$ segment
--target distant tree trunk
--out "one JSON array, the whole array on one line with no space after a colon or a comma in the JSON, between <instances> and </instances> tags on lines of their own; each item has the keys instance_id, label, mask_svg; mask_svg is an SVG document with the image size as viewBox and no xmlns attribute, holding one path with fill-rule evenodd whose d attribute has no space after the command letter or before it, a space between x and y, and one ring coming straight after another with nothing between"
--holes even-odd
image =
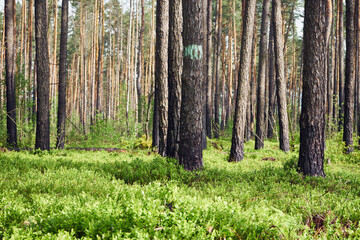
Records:
<instances>
[{"instance_id":1,"label":"distant tree trunk","mask_svg":"<svg viewBox=\"0 0 360 240\"><path fill-rule=\"evenodd\" d=\"M31 74L32 72L32 47L33 39L32 35L33 29L33 0L29 0L28 11L28 53L27 51L28 57L28 61L27 59L28 65L28 73L27 71L28 76L27 78L29 82L29 88L28 97L31 104L29 104L29 120L34 120L35 112L35 82L32 82ZM36 79L32 80L35 81L35 80ZM31 88L32 85L32 90Z\"/></svg>"},{"instance_id":2,"label":"distant tree trunk","mask_svg":"<svg viewBox=\"0 0 360 240\"><path fill-rule=\"evenodd\" d=\"M207 91L206 96L206 128L207 136L212 139L212 70L211 66L212 62L211 60L212 38L212 2L211 0L207 0L208 2L207 8L208 6L207 13L206 25L207 27L207 37L206 35L207 41L206 57L207 61L206 66L207 70L206 81L206 87Z\"/></svg>"},{"instance_id":3,"label":"distant tree trunk","mask_svg":"<svg viewBox=\"0 0 360 240\"><path fill-rule=\"evenodd\" d=\"M268 125L267 138L271 139L272 138L274 137L274 128L276 127L275 114L275 104L276 90L275 71L274 54L275 56L274 49L274 32L273 15L272 13L270 24L270 28L269 49L269 94L268 99L269 97L268 118Z\"/></svg>"},{"instance_id":4,"label":"distant tree trunk","mask_svg":"<svg viewBox=\"0 0 360 240\"><path fill-rule=\"evenodd\" d=\"M171 0L169 4L170 4L170 10L169 14L170 18L169 33L169 75L168 79L169 95L169 99L168 122L169 120L167 143L167 154L169 157L178 158L179 145L180 139L180 121L181 99L181 89L182 63L183 46L182 39L182 0Z\"/></svg>"},{"instance_id":5,"label":"distant tree trunk","mask_svg":"<svg viewBox=\"0 0 360 240\"><path fill-rule=\"evenodd\" d=\"M240 68L239 72L236 102L234 122L233 132L232 137L232 142L229 161L232 162L237 162L241 161L244 157L244 131L245 125L247 104L249 93L250 62L251 60L252 44L254 25L255 12L256 8L256 0L250 0L246 2L245 12L245 16L243 22L242 42L241 46L240 61Z\"/></svg>"},{"instance_id":6,"label":"distant tree trunk","mask_svg":"<svg viewBox=\"0 0 360 240\"><path fill-rule=\"evenodd\" d=\"M15 43L16 39L15 24L15 0L5 0L5 7L4 11L5 17L5 57L6 79L6 85L7 119L7 142L10 147L17 147L17 136L16 113L16 100L15 67Z\"/></svg>"},{"instance_id":7,"label":"distant tree trunk","mask_svg":"<svg viewBox=\"0 0 360 240\"><path fill-rule=\"evenodd\" d=\"M215 97L214 101L215 109L214 130L214 138L219 138L220 134L220 73L221 69L220 62L221 49L222 31L222 0L219 0L218 4L217 21L217 26L218 32L217 30L216 47L216 58L215 62L216 66L215 73Z\"/></svg>"},{"instance_id":8,"label":"distant tree trunk","mask_svg":"<svg viewBox=\"0 0 360 240\"><path fill-rule=\"evenodd\" d=\"M62 10L61 25L60 48L59 74L58 102L58 111L57 134L57 140L56 147L63 149L65 145L65 129L66 107L66 90L67 62L67 44L68 22L68 0L62 0Z\"/></svg>"},{"instance_id":9,"label":"distant tree trunk","mask_svg":"<svg viewBox=\"0 0 360 240\"><path fill-rule=\"evenodd\" d=\"M179 163L184 166L185 170L191 171L203 167L202 148L202 135L203 129L202 125L203 111L203 82L205 78L203 69L204 65L203 55L204 27L204 16L203 11L204 5L204 1L192 0L183 0L183 38L184 50L182 82L182 95L181 112L180 135Z\"/></svg>"},{"instance_id":10,"label":"distant tree trunk","mask_svg":"<svg viewBox=\"0 0 360 240\"><path fill-rule=\"evenodd\" d=\"M138 106L138 122L141 123L142 121L142 88L141 83L142 85L143 71L143 64L142 60L143 56L142 55L143 41L143 37L145 29L145 15L144 0L141 0L141 26L139 34L138 61L138 68L137 85L136 83L137 88Z\"/></svg>"},{"instance_id":11,"label":"distant tree trunk","mask_svg":"<svg viewBox=\"0 0 360 240\"><path fill-rule=\"evenodd\" d=\"M354 94L355 72L356 43L355 22L355 0L346 0L346 59L345 82L345 91L344 114L344 132L343 139L345 142L346 152L348 153L353 152L353 128L354 118L353 114L354 108Z\"/></svg>"},{"instance_id":12,"label":"distant tree trunk","mask_svg":"<svg viewBox=\"0 0 360 240\"><path fill-rule=\"evenodd\" d=\"M37 78L37 111L36 134L36 141L35 148L43 150L50 150L50 133L49 110L49 55L47 47L48 45L47 32L48 26L46 16L47 18L46 0L35 0L35 19L36 41L36 56Z\"/></svg>"},{"instance_id":13,"label":"distant tree trunk","mask_svg":"<svg viewBox=\"0 0 360 240\"><path fill-rule=\"evenodd\" d=\"M281 0L273 0L273 6L274 23L275 59L276 72L277 92L278 110L279 114L280 138L280 149L287 153L290 149L289 140L289 127L287 110L286 89L286 84L284 64L283 39L282 29L281 6Z\"/></svg>"},{"instance_id":14,"label":"distant tree trunk","mask_svg":"<svg viewBox=\"0 0 360 240\"><path fill-rule=\"evenodd\" d=\"M344 93L344 48L343 37L344 33L343 28L343 0L338 0L339 14L339 47L338 51L339 51L338 55L339 67L339 76L338 74L339 82L339 119L338 124L339 122L339 128L340 130L343 126L344 110L344 98L345 100Z\"/></svg>"},{"instance_id":15,"label":"distant tree trunk","mask_svg":"<svg viewBox=\"0 0 360 240\"><path fill-rule=\"evenodd\" d=\"M165 156L166 154L166 146L167 140L166 140L168 124L168 50L169 18L169 0L157 0L156 11L156 36L155 77L155 98L158 110L159 132L159 148L158 150L160 155ZM154 124L156 124L155 119L154 120Z\"/></svg>"},{"instance_id":16,"label":"distant tree trunk","mask_svg":"<svg viewBox=\"0 0 360 240\"><path fill-rule=\"evenodd\" d=\"M261 28L260 51L260 58L258 79L257 98L257 107L256 128L255 145L255 149L261 149L264 147L265 131L265 92L266 74L267 76L266 70L267 70L266 66L268 55L267 40L268 42L268 28L270 5L270 0L264 0L263 2L262 19Z\"/></svg>"},{"instance_id":17,"label":"distant tree trunk","mask_svg":"<svg viewBox=\"0 0 360 240\"><path fill-rule=\"evenodd\" d=\"M325 34L326 30L325 22L326 14L327 0L307 0L305 3L304 41L304 58L302 110L300 122L300 144L299 167L301 172L305 175L321 177L325 177L323 169L325 142L325 70L326 38Z\"/></svg>"}]
</instances>

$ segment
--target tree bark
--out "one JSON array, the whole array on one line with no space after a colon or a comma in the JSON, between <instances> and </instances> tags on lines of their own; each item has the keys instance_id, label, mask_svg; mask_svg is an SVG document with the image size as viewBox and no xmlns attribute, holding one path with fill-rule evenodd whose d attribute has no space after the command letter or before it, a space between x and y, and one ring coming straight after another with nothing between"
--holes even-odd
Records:
<instances>
[{"instance_id":1,"label":"tree bark","mask_svg":"<svg viewBox=\"0 0 360 240\"><path fill-rule=\"evenodd\" d=\"M243 22L242 42L241 47L240 62L240 66L242 66L239 71L238 83L237 92L235 112L234 123L232 138L232 142L229 161L232 162L237 162L241 161L244 157L244 131L245 125L247 104L249 93L250 62L251 61L252 45L253 34L254 26L254 22L256 7L256 0L250 0L246 2L245 12L245 16Z\"/></svg>"},{"instance_id":2,"label":"tree bark","mask_svg":"<svg viewBox=\"0 0 360 240\"><path fill-rule=\"evenodd\" d=\"M58 100L58 111L57 134L57 140L56 147L59 148L64 149L65 143L65 129L66 107L66 87L67 65L67 44L68 22L68 0L62 0L62 10L61 25L60 48L59 72L59 77Z\"/></svg>"},{"instance_id":3,"label":"tree bark","mask_svg":"<svg viewBox=\"0 0 360 240\"><path fill-rule=\"evenodd\" d=\"M166 154L167 133L168 123L168 53L169 19L169 0L158 0L156 8L156 40L155 73L155 95L156 103L158 108L159 126L159 147L158 151L160 155L165 156Z\"/></svg>"},{"instance_id":4,"label":"tree bark","mask_svg":"<svg viewBox=\"0 0 360 240\"><path fill-rule=\"evenodd\" d=\"M211 66L212 62L211 60L212 38L212 2L211 0L207 0L208 2L207 8L208 6L207 13L206 25L207 27L207 42L206 57L207 61L206 66L207 70L206 81L206 87L207 91L206 96L206 128L207 136L212 139L212 70Z\"/></svg>"},{"instance_id":5,"label":"tree bark","mask_svg":"<svg viewBox=\"0 0 360 240\"><path fill-rule=\"evenodd\" d=\"M7 127L7 142L10 147L17 147L17 135L16 112L16 94L15 71L15 43L16 39L15 18L15 0L5 0L5 7L4 11L5 17L5 55L6 87Z\"/></svg>"},{"instance_id":6,"label":"tree bark","mask_svg":"<svg viewBox=\"0 0 360 240\"><path fill-rule=\"evenodd\" d=\"M138 122L141 123L142 121L142 88L143 70L143 61L142 63L143 53L142 49L143 47L143 37L145 29L145 15L144 0L141 0L141 26L139 34L139 40L138 59L138 66L137 85L136 83L137 88L138 106Z\"/></svg>"},{"instance_id":7,"label":"tree bark","mask_svg":"<svg viewBox=\"0 0 360 240\"><path fill-rule=\"evenodd\" d=\"M355 23L355 0L346 0L346 59L345 82L345 91L344 114L344 132L343 139L345 142L346 152L349 153L353 152L353 139L354 107L354 95L355 73L356 42Z\"/></svg>"},{"instance_id":8,"label":"tree bark","mask_svg":"<svg viewBox=\"0 0 360 240\"><path fill-rule=\"evenodd\" d=\"M215 112L214 125L214 138L219 138L220 134L220 81L220 73L221 69L220 62L221 51L222 29L222 0L219 0L218 5L217 19L217 23L218 27L217 28L216 49L215 66L216 70L215 75L215 91L214 108Z\"/></svg>"},{"instance_id":9,"label":"tree bark","mask_svg":"<svg viewBox=\"0 0 360 240\"><path fill-rule=\"evenodd\" d=\"M325 22L326 14L327 0L305 0L304 44L304 57L302 110L300 122L300 152L298 165L301 172L305 175L321 177L325 177L323 167L325 143L325 72L326 36L325 37L326 30Z\"/></svg>"},{"instance_id":10,"label":"tree bark","mask_svg":"<svg viewBox=\"0 0 360 240\"><path fill-rule=\"evenodd\" d=\"M203 69L204 65L203 55L204 29L204 16L203 11L204 5L204 1L192 0L183 0L183 38L184 50L182 82L182 99L181 108L180 137L179 162L186 170L190 171L199 169L203 167L202 148L202 139L203 125L202 121L203 115L203 89L204 73Z\"/></svg>"},{"instance_id":11,"label":"tree bark","mask_svg":"<svg viewBox=\"0 0 360 240\"><path fill-rule=\"evenodd\" d=\"M282 27L281 6L281 0L273 0L273 6L274 24L275 58L276 74L277 92L277 96L279 117L280 149L287 153L290 149L289 140L289 127L287 110L286 89L286 84L284 64L283 39Z\"/></svg>"},{"instance_id":12,"label":"tree bark","mask_svg":"<svg viewBox=\"0 0 360 240\"><path fill-rule=\"evenodd\" d=\"M268 125L267 138L271 139L272 138L274 137L274 128L276 127L275 114L275 108L276 86L275 75L274 50L274 28L273 19L274 17L272 13L270 24L270 28L269 49L269 97L268 118Z\"/></svg>"},{"instance_id":13,"label":"tree bark","mask_svg":"<svg viewBox=\"0 0 360 240\"><path fill-rule=\"evenodd\" d=\"M343 0L338 0L339 14L339 46L338 51L339 51L338 55L339 67L339 76L338 74L339 82L339 114L338 118L339 128L340 130L343 126L344 110L344 98L345 100L344 94L345 96L344 89L344 48L343 37L344 33L343 28Z\"/></svg>"},{"instance_id":14,"label":"tree bark","mask_svg":"<svg viewBox=\"0 0 360 240\"><path fill-rule=\"evenodd\" d=\"M182 63L183 59L182 55L183 51L182 34L182 0L171 0L169 4L170 4L170 10L169 14L170 18L169 35L169 75L168 79L169 95L169 102L168 119L169 123L168 127L167 148L167 156L179 159L178 156L180 137L180 121L181 99L181 89Z\"/></svg>"},{"instance_id":15,"label":"tree bark","mask_svg":"<svg viewBox=\"0 0 360 240\"><path fill-rule=\"evenodd\" d=\"M46 17L47 17L46 0L35 0L35 20L36 42L36 56L37 78L37 111L36 134L36 141L35 148L43 150L50 150L50 133L49 110L49 55L47 47L48 45L47 33L48 25Z\"/></svg>"},{"instance_id":16,"label":"tree bark","mask_svg":"<svg viewBox=\"0 0 360 240\"><path fill-rule=\"evenodd\" d=\"M257 107L256 128L255 145L255 149L260 149L264 148L265 130L265 95L266 71L267 70L266 66L268 55L268 49L267 45L268 37L268 27L270 7L270 0L263 0L262 20L261 27L260 50L260 58L258 79L257 98Z\"/></svg>"}]
</instances>

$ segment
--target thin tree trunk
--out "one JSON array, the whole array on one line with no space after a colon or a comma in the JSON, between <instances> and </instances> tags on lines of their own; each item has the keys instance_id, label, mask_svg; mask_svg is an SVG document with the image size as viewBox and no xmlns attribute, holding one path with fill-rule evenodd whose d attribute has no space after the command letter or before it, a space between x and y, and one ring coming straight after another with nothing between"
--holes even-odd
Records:
<instances>
[{"instance_id":1,"label":"thin tree trunk","mask_svg":"<svg viewBox=\"0 0 360 240\"><path fill-rule=\"evenodd\" d=\"M214 101L215 107L215 113L214 132L214 138L219 138L220 134L220 85L219 87L220 81L220 73L221 69L220 62L221 51L222 29L222 0L219 0L218 6L217 19L217 29L216 56L215 65L216 63L215 84L215 97Z\"/></svg>"},{"instance_id":2,"label":"thin tree trunk","mask_svg":"<svg viewBox=\"0 0 360 240\"><path fill-rule=\"evenodd\" d=\"M282 29L281 22L282 24L281 15L281 0L273 0L274 29L275 53L276 78L277 86L277 96L278 104L280 135L280 149L287 153L290 149L289 140L289 126L287 110L286 91L286 84L284 64Z\"/></svg>"},{"instance_id":3,"label":"thin tree trunk","mask_svg":"<svg viewBox=\"0 0 360 240\"><path fill-rule=\"evenodd\" d=\"M61 24L60 47L59 75L59 79L58 102L58 111L57 134L57 140L56 147L59 148L64 149L65 143L65 129L66 107L66 84L67 66L66 68L67 62L67 44L68 22L68 0L62 0L62 9Z\"/></svg>"},{"instance_id":4,"label":"thin tree trunk","mask_svg":"<svg viewBox=\"0 0 360 240\"><path fill-rule=\"evenodd\" d=\"M268 125L267 138L272 139L274 136L274 128L276 127L275 114L276 87L275 74L275 68L274 55L275 57L274 48L274 24L273 22L274 16L272 13L270 24L270 28L269 49L269 89L268 93L269 93L268 99L269 97L268 118Z\"/></svg>"},{"instance_id":5,"label":"thin tree trunk","mask_svg":"<svg viewBox=\"0 0 360 240\"><path fill-rule=\"evenodd\" d=\"M143 64L142 60L143 50L142 52L143 44L143 36L145 28L145 15L144 0L141 0L141 28L139 34L139 40L138 59L138 68L137 87L138 107L138 122L141 123L142 121L142 88L141 83L142 85L143 71Z\"/></svg>"},{"instance_id":6,"label":"thin tree trunk","mask_svg":"<svg viewBox=\"0 0 360 240\"><path fill-rule=\"evenodd\" d=\"M344 132L343 139L345 142L346 152L349 153L353 152L353 132L354 114L353 116L354 108L354 94L355 72L356 43L355 22L355 0L346 0L346 59L345 82L345 91L344 114Z\"/></svg>"},{"instance_id":7,"label":"thin tree trunk","mask_svg":"<svg viewBox=\"0 0 360 240\"><path fill-rule=\"evenodd\" d=\"M259 72L258 77L257 100L257 107L256 128L255 145L255 149L260 149L264 148L265 132L265 97L266 71L267 70L266 66L268 55L267 40L268 42L268 31L270 8L270 0L263 0L262 20L261 27L260 52Z\"/></svg>"},{"instance_id":8,"label":"thin tree trunk","mask_svg":"<svg viewBox=\"0 0 360 240\"><path fill-rule=\"evenodd\" d=\"M246 109L249 93L250 62L251 61L252 43L254 26L254 22L256 7L256 0L250 0L246 2L245 16L243 22L243 26L242 39L240 61L240 66L242 66L239 71L236 104L234 122L233 132L232 137L232 142L229 161L232 162L237 162L241 161L244 157L244 133L245 123Z\"/></svg>"},{"instance_id":9,"label":"thin tree trunk","mask_svg":"<svg viewBox=\"0 0 360 240\"><path fill-rule=\"evenodd\" d=\"M343 126L344 120L343 122L344 114L344 102L345 96L344 98L345 93L344 88L344 54L344 50L343 33L344 35L343 26L343 0L338 0L339 6L339 47L338 51L339 51L338 55L339 67L339 122L338 120L340 130Z\"/></svg>"},{"instance_id":10,"label":"thin tree trunk","mask_svg":"<svg viewBox=\"0 0 360 240\"><path fill-rule=\"evenodd\" d=\"M211 65L212 63L211 59L212 39L212 2L211 0L207 0L208 2L207 8L208 6L207 13L206 25L207 27L207 37L206 35L207 41L206 57L207 61L206 66L207 70L206 83L207 83L206 87L207 91L206 96L206 127L207 137L212 138L212 69Z\"/></svg>"}]
</instances>

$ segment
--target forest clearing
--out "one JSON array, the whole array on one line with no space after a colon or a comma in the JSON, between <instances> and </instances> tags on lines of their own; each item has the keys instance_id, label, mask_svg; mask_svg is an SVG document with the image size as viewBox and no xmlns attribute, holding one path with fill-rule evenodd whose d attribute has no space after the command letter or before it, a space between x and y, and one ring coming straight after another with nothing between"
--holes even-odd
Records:
<instances>
[{"instance_id":1,"label":"forest clearing","mask_svg":"<svg viewBox=\"0 0 360 240\"><path fill-rule=\"evenodd\" d=\"M360 0L6 0L0 3L0 84L0 239L273 239L360 239Z\"/></svg>"}]
</instances>

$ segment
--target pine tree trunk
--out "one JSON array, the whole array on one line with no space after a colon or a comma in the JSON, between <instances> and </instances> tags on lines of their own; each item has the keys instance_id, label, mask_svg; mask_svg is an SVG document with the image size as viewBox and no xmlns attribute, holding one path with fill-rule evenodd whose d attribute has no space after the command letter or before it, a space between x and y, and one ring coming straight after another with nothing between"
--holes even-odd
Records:
<instances>
[{"instance_id":1,"label":"pine tree trunk","mask_svg":"<svg viewBox=\"0 0 360 240\"><path fill-rule=\"evenodd\" d=\"M143 70L143 64L142 60L143 56L143 49L142 51L143 45L143 37L145 29L145 15L144 0L141 0L141 27L139 33L139 38L138 57L138 65L137 86L138 109L138 122L141 123L142 121L142 88Z\"/></svg>"},{"instance_id":2,"label":"pine tree trunk","mask_svg":"<svg viewBox=\"0 0 360 240\"><path fill-rule=\"evenodd\" d=\"M254 22L256 6L256 0L250 0L246 2L245 16L243 22L242 42L241 46L240 63L240 68L239 72L236 102L234 122L233 132L232 137L232 142L229 161L232 162L237 162L241 161L244 157L244 133L246 113L249 91L250 66L252 47L252 43L254 26Z\"/></svg>"},{"instance_id":3,"label":"pine tree trunk","mask_svg":"<svg viewBox=\"0 0 360 240\"><path fill-rule=\"evenodd\" d=\"M215 113L214 132L214 138L219 138L220 134L220 85L219 87L220 81L220 73L221 69L220 62L221 51L222 29L222 0L219 0L218 4L217 21L217 26L218 24L217 31L216 53L215 64L216 64L215 83L215 97L214 101Z\"/></svg>"},{"instance_id":4,"label":"pine tree trunk","mask_svg":"<svg viewBox=\"0 0 360 240\"><path fill-rule=\"evenodd\" d=\"M343 126L344 120L343 122L344 114L344 102L345 98L344 83L344 54L343 56L344 50L344 46L343 37L344 33L343 28L343 0L338 0L339 8L339 47L338 51L339 51L338 55L339 67L339 77L338 75L339 81L339 117L338 115L339 121L338 120L339 126L340 130Z\"/></svg>"},{"instance_id":5,"label":"pine tree trunk","mask_svg":"<svg viewBox=\"0 0 360 240\"><path fill-rule=\"evenodd\" d=\"M306 0L305 6L304 41L304 58L302 110L300 122L300 144L299 167L301 172L305 175L321 177L325 177L323 169L325 142L325 72L326 37L325 35L326 29L325 22L326 14L327 0Z\"/></svg>"},{"instance_id":6,"label":"pine tree trunk","mask_svg":"<svg viewBox=\"0 0 360 240\"><path fill-rule=\"evenodd\" d=\"M50 137L49 106L49 54L47 48L48 44L47 33L48 26L46 16L47 11L46 6L46 0L35 0L35 19L36 41L36 56L37 78L37 111L36 134L36 141L35 148L43 150L50 150Z\"/></svg>"},{"instance_id":7,"label":"pine tree trunk","mask_svg":"<svg viewBox=\"0 0 360 240\"><path fill-rule=\"evenodd\" d=\"M17 147L17 135L16 112L16 97L15 68L15 43L16 39L15 18L15 0L5 0L5 30L5 60L6 82L6 96L7 110L6 108L7 116L7 142L10 147Z\"/></svg>"},{"instance_id":8,"label":"pine tree trunk","mask_svg":"<svg viewBox=\"0 0 360 240\"><path fill-rule=\"evenodd\" d=\"M181 98L181 80L183 60L182 53L183 53L182 32L182 26L183 22L182 17L182 0L171 0L169 4L170 4L170 8L169 14L170 18L169 27L169 51L168 49L169 57L169 74L168 78L169 98L168 120L169 122L168 128L167 145L167 156L174 158L178 158L179 145L180 139L180 120Z\"/></svg>"},{"instance_id":9,"label":"pine tree trunk","mask_svg":"<svg viewBox=\"0 0 360 240\"><path fill-rule=\"evenodd\" d=\"M275 54L276 77L277 89L277 96L279 117L280 149L287 153L290 149L289 140L289 126L287 110L286 89L286 84L284 64L283 39L282 29L281 6L281 0L273 0L274 29L274 38L275 46L274 44Z\"/></svg>"},{"instance_id":10,"label":"pine tree trunk","mask_svg":"<svg viewBox=\"0 0 360 240\"><path fill-rule=\"evenodd\" d=\"M265 132L265 95L266 71L267 70L266 66L268 55L267 56L268 50L267 46L268 36L268 29L270 6L270 0L263 0L262 20L261 27L260 52L259 72L258 77L257 100L257 107L256 128L255 145L255 149L260 149L264 148Z\"/></svg>"},{"instance_id":11,"label":"pine tree trunk","mask_svg":"<svg viewBox=\"0 0 360 240\"><path fill-rule=\"evenodd\" d=\"M57 134L57 140L56 147L59 148L64 149L65 143L65 129L66 107L66 86L67 66L66 68L67 62L67 44L68 22L68 0L62 0L62 9L61 24L60 47L59 73L59 77L58 100L58 111Z\"/></svg>"},{"instance_id":12,"label":"pine tree trunk","mask_svg":"<svg viewBox=\"0 0 360 240\"><path fill-rule=\"evenodd\" d=\"M345 142L346 152L349 153L353 152L353 140L354 106L354 95L355 73L356 42L355 23L355 0L346 0L346 59L345 82L345 91L344 114L344 132L343 139Z\"/></svg>"},{"instance_id":13,"label":"pine tree trunk","mask_svg":"<svg viewBox=\"0 0 360 240\"><path fill-rule=\"evenodd\" d=\"M204 67L204 59L203 44L205 35L204 34L204 1L192 0L183 0L183 38L184 50L182 82L182 96L181 111L180 136L179 163L184 166L185 170L192 171L203 167L202 144L202 139L203 125L202 121L203 115L203 82L205 79L203 67Z\"/></svg>"},{"instance_id":14,"label":"pine tree trunk","mask_svg":"<svg viewBox=\"0 0 360 240\"><path fill-rule=\"evenodd\" d=\"M207 70L206 81L206 87L207 91L206 96L206 129L207 137L212 138L212 66L211 68L212 60L211 54L212 44L212 2L211 0L207 0L208 2L207 8L208 6L207 12L207 16L206 23L207 29L206 33L207 33L206 39L207 37L207 42L206 57L207 61L206 66Z\"/></svg>"},{"instance_id":15,"label":"pine tree trunk","mask_svg":"<svg viewBox=\"0 0 360 240\"><path fill-rule=\"evenodd\" d=\"M160 155L165 156L166 154L167 133L168 123L168 53L169 19L169 0L158 0L156 8L156 40L155 73L155 97L157 101L156 103L158 108L159 124L159 148L158 150Z\"/></svg>"},{"instance_id":16,"label":"pine tree trunk","mask_svg":"<svg viewBox=\"0 0 360 240\"><path fill-rule=\"evenodd\" d=\"M270 24L269 48L269 81L268 85L269 85L268 97L269 101L268 114L268 123L267 138L272 139L274 136L274 128L276 127L275 114L276 86L275 75L274 50L274 26L273 22L274 16L272 13Z\"/></svg>"}]
</instances>

